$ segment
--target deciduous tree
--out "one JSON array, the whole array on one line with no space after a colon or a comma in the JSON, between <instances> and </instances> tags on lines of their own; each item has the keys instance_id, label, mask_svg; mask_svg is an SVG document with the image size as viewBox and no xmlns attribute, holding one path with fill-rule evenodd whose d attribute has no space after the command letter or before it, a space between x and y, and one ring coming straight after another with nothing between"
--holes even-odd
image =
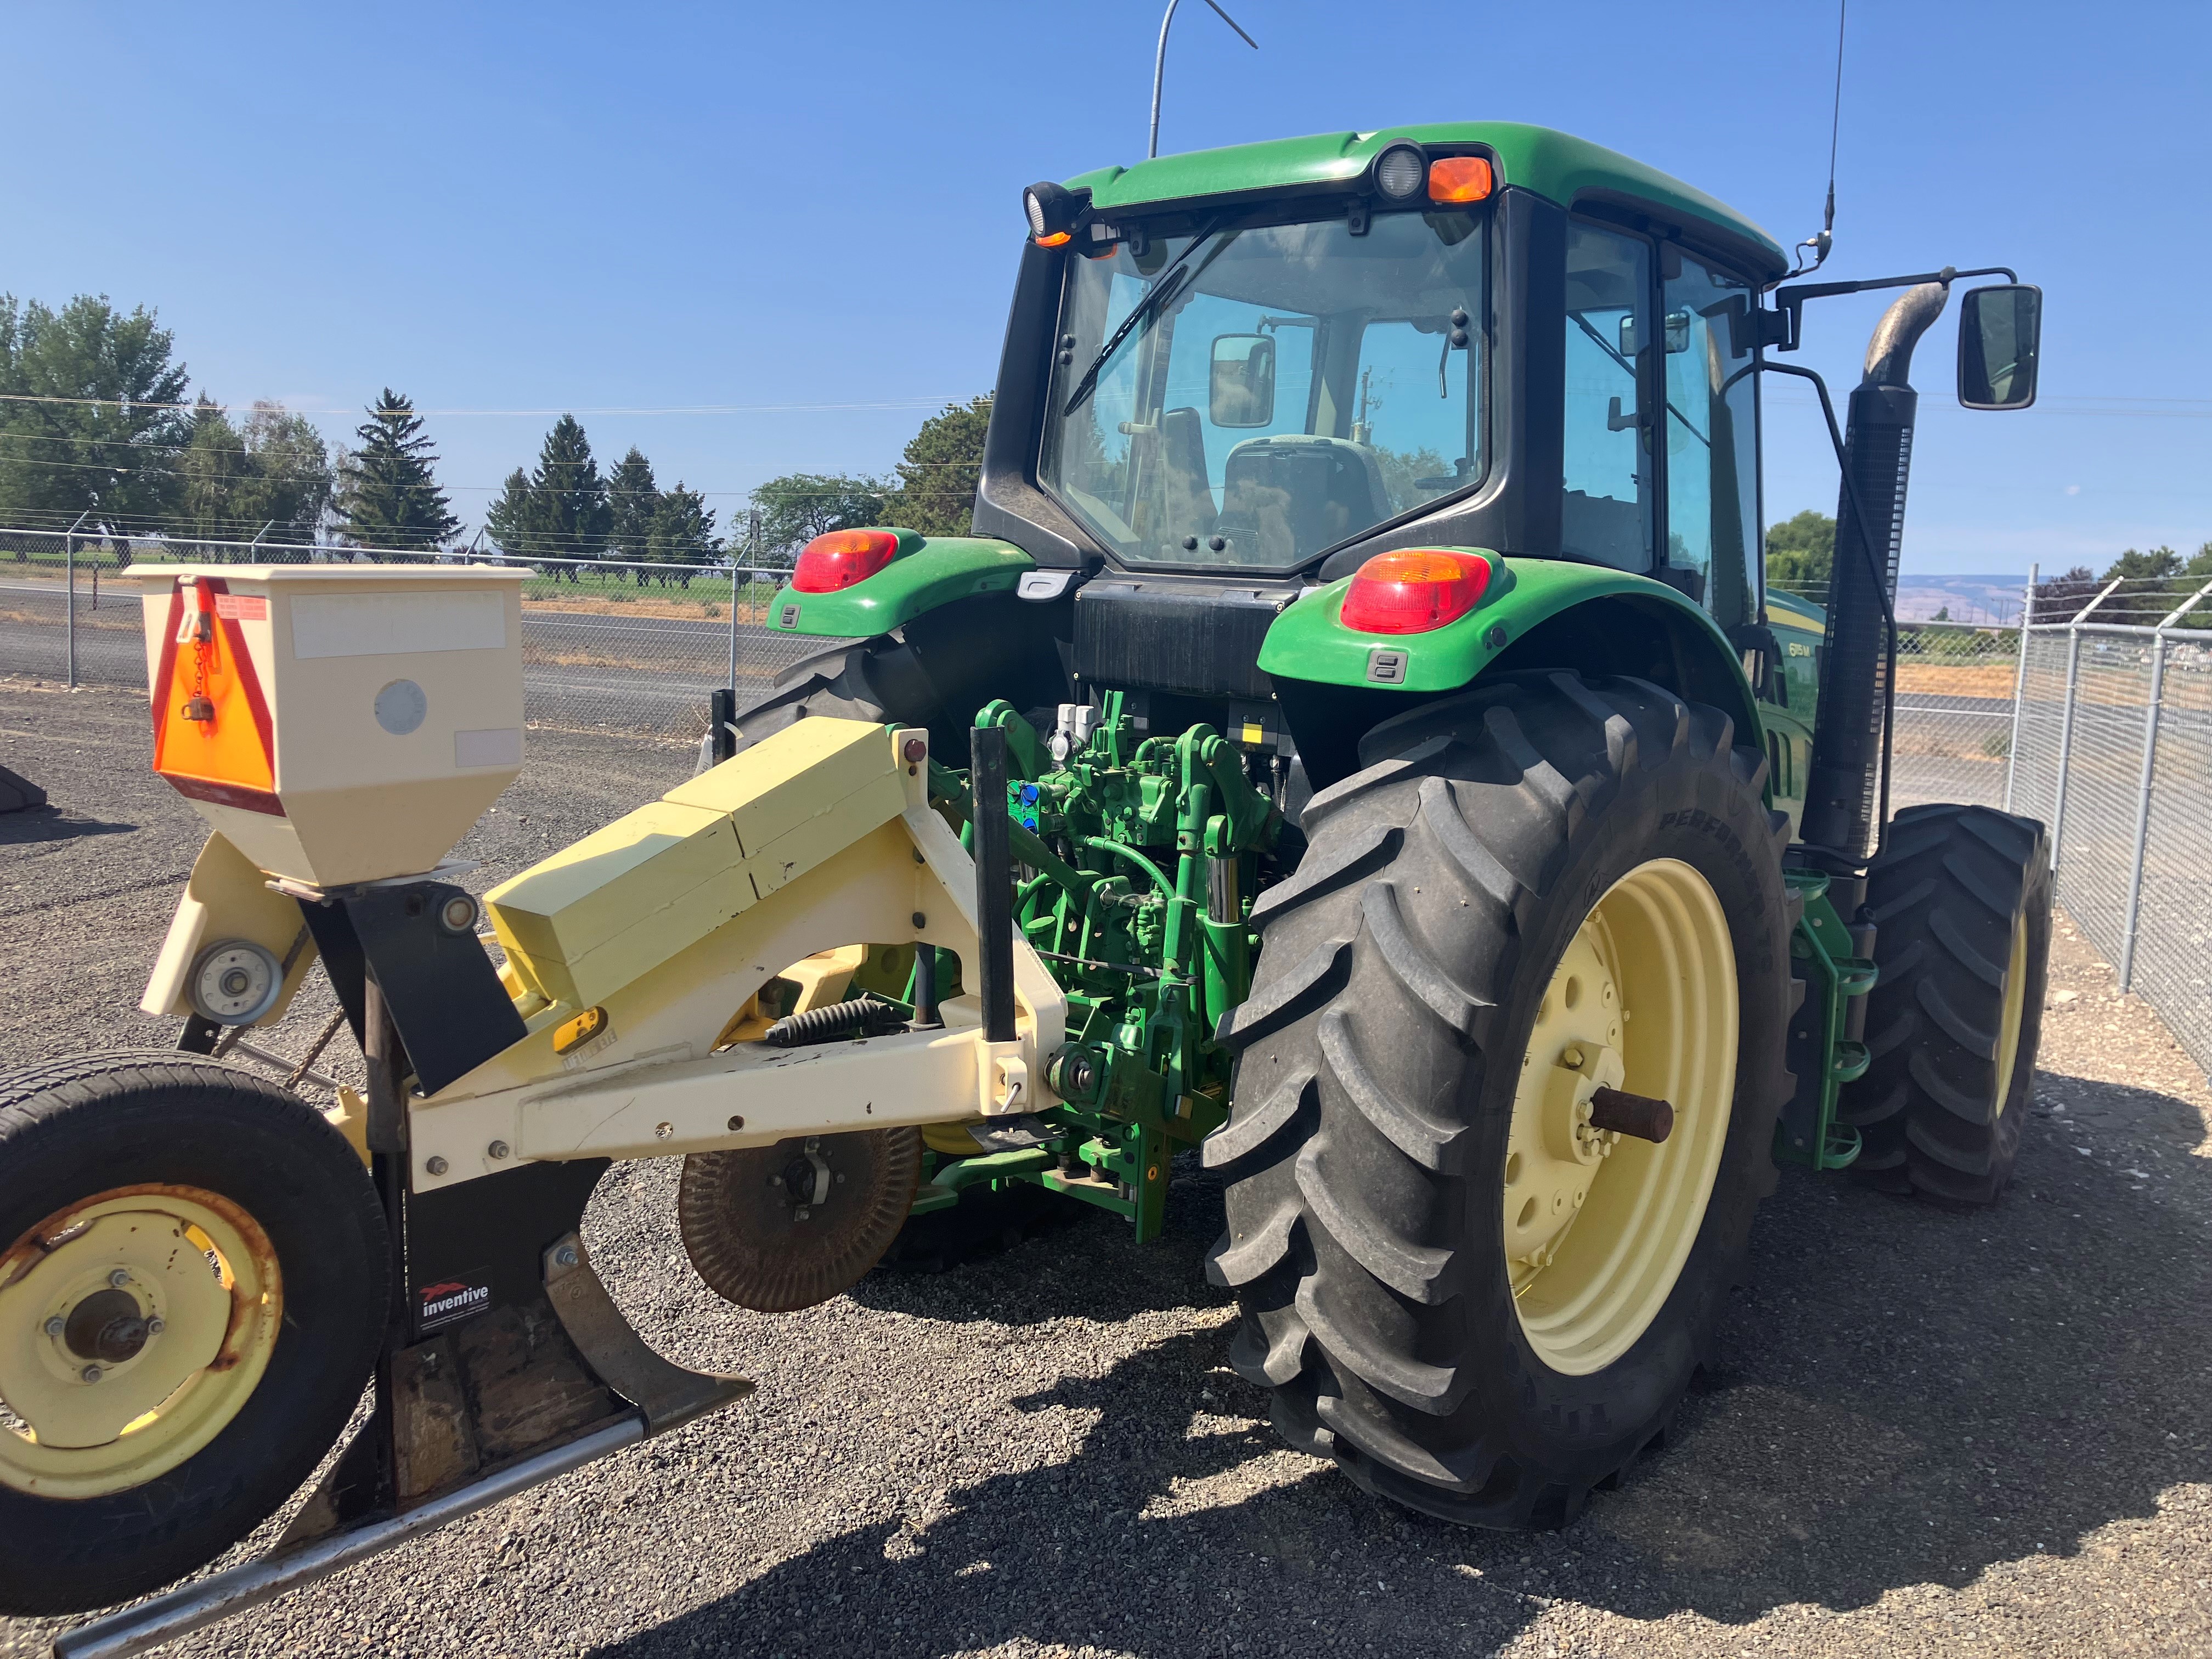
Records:
<instances>
[{"instance_id":1,"label":"deciduous tree","mask_svg":"<svg viewBox=\"0 0 2212 1659\"><path fill-rule=\"evenodd\" d=\"M20 304L13 295L0 295L0 391L11 395L0 402L0 521L32 528L63 528L86 513L88 527L118 535L161 529L174 512L183 494L176 461L190 436L193 416L182 407L188 385L185 365L172 362L173 338L143 307L122 313L106 296L78 295L57 312L35 301Z\"/></svg>"},{"instance_id":2,"label":"deciduous tree","mask_svg":"<svg viewBox=\"0 0 2212 1659\"><path fill-rule=\"evenodd\" d=\"M905 448L897 467L898 491L885 510L899 525L930 536L969 535L993 399L988 393L964 403L949 404L942 412L927 419Z\"/></svg>"},{"instance_id":3,"label":"deciduous tree","mask_svg":"<svg viewBox=\"0 0 2212 1659\"><path fill-rule=\"evenodd\" d=\"M788 560L808 541L829 530L881 525L886 521L886 507L894 490L888 483L863 477L796 473L769 480L752 490L750 502L761 514L760 557Z\"/></svg>"},{"instance_id":4,"label":"deciduous tree","mask_svg":"<svg viewBox=\"0 0 2212 1659\"><path fill-rule=\"evenodd\" d=\"M1831 580L1837 523L1832 518L1814 509L1806 509L1769 528L1766 536L1766 574L1769 583L1795 590L1825 587Z\"/></svg>"}]
</instances>

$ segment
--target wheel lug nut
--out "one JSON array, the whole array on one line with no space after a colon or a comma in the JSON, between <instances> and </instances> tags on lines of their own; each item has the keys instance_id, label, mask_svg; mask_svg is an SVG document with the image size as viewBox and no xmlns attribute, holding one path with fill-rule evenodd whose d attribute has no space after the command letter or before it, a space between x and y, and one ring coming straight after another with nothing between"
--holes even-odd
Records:
<instances>
[{"instance_id":1,"label":"wheel lug nut","mask_svg":"<svg viewBox=\"0 0 2212 1659\"><path fill-rule=\"evenodd\" d=\"M82 1370L80 1375L82 1381L88 1383L95 1383L101 1380L102 1374L101 1368L97 1364L88 1364Z\"/></svg>"},{"instance_id":2,"label":"wheel lug nut","mask_svg":"<svg viewBox=\"0 0 2212 1659\"><path fill-rule=\"evenodd\" d=\"M117 1268L108 1275L108 1282L112 1288L120 1289L128 1284L130 1276L126 1270Z\"/></svg>"},{"instance_id":3,"label":"wheel lug nut","mask_svg":"<svg viewBox=\"0 0 2212 1659\"><path fill-rule=\"evenodd\" d=\"M166 1329L165 1321L158 1316L147 1320L146 1328L149 1335L158 1335Z\"/></svg>"},{"instance_id":4,"label":"wheel lug nut","mask_svg":"<svg viewBox=\"0 0 2212 1659\"><path fill-rule=\"evenodd\" d=\"M60 1316L54 1316L46 1321L44 1327L45 1334L50 1337L58 1338L63 1335L66 1328L65 1322Z\"/></svg>"}]
</instances>

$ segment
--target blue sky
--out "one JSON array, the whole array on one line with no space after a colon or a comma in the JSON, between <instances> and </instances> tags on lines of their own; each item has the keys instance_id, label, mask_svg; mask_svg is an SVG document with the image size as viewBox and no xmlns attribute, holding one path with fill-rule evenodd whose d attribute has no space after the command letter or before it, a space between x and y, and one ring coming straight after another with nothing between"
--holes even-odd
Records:
<instances>
[{"instance_id":1,"label":"blue sky","mask_svg":"<svg viewBox=\"0 0 2212 1659\"><path fill-rule=\"evenodd\" d=\"M728 514L753 483L787 470L884 471L930 407L988 389L995 374L1026 182L1142 157L1158 3L1085 4L13 8L10 156L0 289L53 302L85 289L157 308L199 386L233 404L272 397L315 414L333 436L387 383L428 410L458 509L473 524L498 480L533 455L551 414L575 409L605 459L633 442ZM1923 349L1923 411L1906 542L1909 569L1996 572L2102 561L2124 544L2195 547L2212 534L2212 327L2194 293L2208 260L2212 6L1853 0L1844 76L1837 247L1827 276L2009 262L2047 290L2043 404L2024 415L1966 415L1950 402L1950 321ZM1497 117L1555 125L1626 151L1735 204L1787 244L1816 228L1826 161L1835 14L1832 3L1324 6L1316 0L1234 0L1255 54L1195 0L1186 0L1170 51L1163 150L1425 119ZM1835 502L1833 469L1809 395L1777 381L1768 404L1767 516ZM1816 306L1802 360L1850 386L1880 298Z\"/></svg>"}]
</instances>

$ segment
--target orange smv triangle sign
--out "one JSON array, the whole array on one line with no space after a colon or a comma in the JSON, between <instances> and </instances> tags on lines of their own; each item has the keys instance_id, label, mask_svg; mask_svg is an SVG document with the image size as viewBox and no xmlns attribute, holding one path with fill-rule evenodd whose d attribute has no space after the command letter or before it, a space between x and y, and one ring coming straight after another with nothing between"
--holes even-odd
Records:
<instances>
[{"instance_id":1,"label":"orange smv triangle sign","mask_svg":"<svg viewBox=\"0 0 2212 1659\"><path fill-rule=\"evenodd\" d=\"M181 583L173 593L153 689L154 769L187 798L283 817L285 811L274 789L273 738L270 714L237 618L251 600L230 596L223 579L202 576Z\"/></svg>"}]
</instances>

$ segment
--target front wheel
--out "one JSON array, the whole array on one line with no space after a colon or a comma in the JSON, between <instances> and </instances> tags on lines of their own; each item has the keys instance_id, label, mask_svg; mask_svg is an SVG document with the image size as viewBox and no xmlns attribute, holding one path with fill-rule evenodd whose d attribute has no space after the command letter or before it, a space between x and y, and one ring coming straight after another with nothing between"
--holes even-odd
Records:
<instances>
[{"instance_id":1,"label":"front wheel","mask_svg":"<svg viewBox=\"0 0 2212 1659\"><path fill-rule=\"evenodd\" d=\"M1304 816L1311 846L1296 872L1255 908L1265 945L1255 987L1230 1036L1242 1048L1232 1118L1206 1145L1206 1160L1229 1175L1228 1230L1209 1261L1243 1309L1231 1361L1273 1391L1278 1428L1380 1494L1459 1523L1560 1525L1660 1435L1711 1345L1758 1200L1773 1186L1772 1121L1789 1086L1782 1060L1790 928L1779 856L1787 823L1765 811L1760 752L1736 746L1729 719L1644 682L1560 674L1510 678L1379 729L1363 750L1376 764L1316 797ZM1666 1101L1674 1121L1662 1140L1655 1112L1629 1124L1621 1097Z\"/></svg>"},{"instance_id":2,"label":"front wheel","mask_svg":"<svg viewBox=\"0 0 2212 1659\"><path fill-rule=\"evenodd\" d=\"M303 1481L343 1429L370 1370L386 1318L387 1246L382 1212L359 1158L318 1112L269 1083L217 1062L160 1052L105 1055L39 1068L0 1084L0 1613L40 1614L84 1611L155 1589L203 1565L251 1531Z\"/></svg>"},{"instance_id":3,"label":"front wheel","mask_svg":"<svg viewBox=\"0 0 2212 1659\"><path fill-rule=\"evenodd\" d=\"M2053 882L2047 836L2040 823L1981 806L1942 804L1906 808L1893 818L1881 853L1869 866L1867 897L1875 923L1878 979L1868 1001L1867 1042L1873 1060L1865 1074L1845 1089L1844 1119L1861 1131L1863 1150L1854 1168L1864 1182L1959 1206L1994 1202L2013 1174L2033 1079L2047 976Z\"/></svg>"}]
</instances>

